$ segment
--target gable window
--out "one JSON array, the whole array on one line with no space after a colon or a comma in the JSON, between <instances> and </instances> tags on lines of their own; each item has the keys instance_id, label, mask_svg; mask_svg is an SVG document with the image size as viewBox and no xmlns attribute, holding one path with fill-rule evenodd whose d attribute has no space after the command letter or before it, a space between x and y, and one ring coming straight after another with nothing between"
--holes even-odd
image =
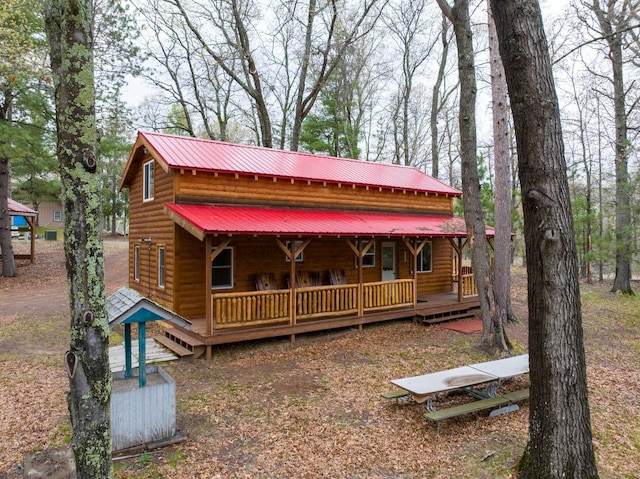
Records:
<instances>
[{"instance_id":1,"label":"gable window","mask_svg":"<svg viewBox=\"0 0 640 479\"><path fill-rule=\"evenodd\" d=\"M146 201L153 200L154 196L154 161L152 160L145 163L143 169L143 200Z\"/></svg>"},{"instance_id":2,"label":"gable window","mask_svg":"<svg viewBox=\"0 0 640 479\"><path fill-rule=\"evenodd\" d=\"M430 241L426 242L424 246L418 255L417 260L417 272L432 272L432 242Z\"/></svg>"},{"instance_id":3,"label":"gable window","mask_svg":"<svg viewBox=\"0 0 640 479\"><path fill-rule=\"evenodd\" d=\"M140 278L140 246L136 245L134 249L134 280L139 282Z\"/></svg>"},{"instance_id":4,"label":"gable window","mask_svg":"<svg viewBox=\"0 0 640 479\"><path fill-rule=\"evenodd\" d=\"M158 286L164 289L165 285L165 247L161 245L158 249Z\"/></svg>"},{"instance_id":5,"label":"gable window","mask_svg":"<svg viewBox=\"0 0 640 479\"><path fill-rule=\"evenodd\" d=\"M375 267L375 240L372 245L367 252L363 257L363 268L368 268ZM362 249L366 248L370 240L362 240ZM358 268L358 259L356 255L355 260L355 267Z\"/></svg>"},{"instance_id":6,"label":"gable window","mask_svg":"<svg viewBox=\"0 0 640 479\"><path fill-rule=\"evenodd\" d=\"M212 280L211 289L218 289L233 288L233 247L226 247L213 259L211 264Z\"/></svg>"},{"instance_id":7,"label":"gable window","mask_svg":"<svg viewBox=\"0 0 640 479\"><path fill-rule=\"evenodd\" d=\"M61 222L62 220L62 212L59 210L55 210L53 213L53 221L56 222Z\"/></svg>"},{"instance_id":8,"label":"gable window","mask_svg":"<svg viewBox=\"0 0 640 479\"><path fill-rule=\"evenodd\" d=\"M302 251L296 256L295 261L298 262L303 262L304 256L303 257L304 252ZM294 245L296 250L301 246L302 246L303 242L302 240L296 240ZM291 241L286 241L286 246L287 250L291 251ZM285 256L286 262L290 262L289 256Z\"/></svg>"}]
</instances>

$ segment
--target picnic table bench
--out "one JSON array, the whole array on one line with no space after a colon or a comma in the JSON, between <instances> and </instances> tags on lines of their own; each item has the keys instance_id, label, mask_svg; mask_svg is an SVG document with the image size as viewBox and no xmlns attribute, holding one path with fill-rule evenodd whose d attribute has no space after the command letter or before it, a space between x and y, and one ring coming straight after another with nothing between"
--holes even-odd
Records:
<instances>
[{"instance_id":1,"label":"picnic table bench","mask_svg":"<svg viewBox=\"0 0 640 479\"><path fill-rule=\"evenodd\" d=\"M503 359L479 363L424 375L392 380L391 383L401 389L382 394L384 399L396 399L396 403L400 398L411 397L416 403L422 403L426 401L428 411L424 417L436 422L439 433L440 420L488 409L497 408L489 414L493 416L518 409L517 403L529 397L529 389L525 389L505 394L497 394L498 389L504 380L529 373L528 354ZM476 399L472 402L438 410L434 407L433 403L439 393L450 392L455 390L461 390L466 392Z\"/></svg>"},{"instance_id":2,"label":"picnic table bench","mask_svg":"<svg viewBox=\"0 0 640 479\"><path fill-rule=\"evenodd\" d=\"M473 401L469 403L462 404L443 409L435 410L425 413L424 417L436 423L438 434L440 431L440 421L451 418L488 409L494 409L489 415L492 417L519 409L516 403L529 398L529 388L524 389L505 394L495 396Z\"/></svg>"}]
</instances>

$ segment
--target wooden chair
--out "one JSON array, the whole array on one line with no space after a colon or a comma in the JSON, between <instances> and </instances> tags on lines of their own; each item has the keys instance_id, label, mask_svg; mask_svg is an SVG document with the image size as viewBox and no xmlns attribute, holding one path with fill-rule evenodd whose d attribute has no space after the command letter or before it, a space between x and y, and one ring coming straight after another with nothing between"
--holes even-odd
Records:
<instances>
[{"instance_id":1,"label":"wooden chair","mask_svg":"<svg viewBox=\"0 0 640 479\"><path fill-rule=\"evenodd\" d=\"M256 276L255 284L256 286L256 290L261 291L277 290L277 285L274 273L261 273Z\"/></svg>"},{"instance_id":2,"label":"wooden chair","mask_svg":"<svg viewBox=\"0 0 640 479\"><path fill-rule=\"evenodd\" d=\"M331 285L343 285L347 284L346 275L344 270L342 269L332 269L330 270L329 271L329 276Z\"/></svg>"}]
</instances>

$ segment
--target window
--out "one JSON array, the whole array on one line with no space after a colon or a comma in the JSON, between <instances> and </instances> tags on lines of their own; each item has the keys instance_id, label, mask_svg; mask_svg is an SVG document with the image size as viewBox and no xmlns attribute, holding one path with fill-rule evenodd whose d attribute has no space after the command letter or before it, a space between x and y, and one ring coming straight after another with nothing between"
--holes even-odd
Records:
<instances>
[{"instance_id":1,"label":"window","mask_svg":"<svg viewBox=\"0 0 640 479\"><path fill-rule=\"evenodd\" d=\"M134 249L134 280L139 282L140 278L140 246L136 245Z\"/></svg>"},{"instance_id":2,"label":"window","mask_svg":"<svg viewBox=\"0 0 640 479\"><path fill-rule=\"evenodd\" d=\"M154 161L152 160L144 163L143 182L143 201L153 200L154 196Z\"/></svg>"},{"instance_id":3,"label":"window","mask_svg":"<svg viewBox=\"0 0 640 479\"><path fill-rule=\"evenodd\" d=\"M303 262L304 256L303 257L304 252L300 252L296 257L295 261L298 262ZM296 240L295 243L295 247L296 251L301 245L302 247L303 241L301 240ZM286 247L290 252L291 248L291 241L287 241L286 243ZM286 256L286 262L290 262L290 260L288 256Z\"/></svg>"},{"instance_id":4,"label":"window","mask_svg":"<svg viewBox=\"0 0 640 479\"><path fill-rule=\"evenodd\" d=\"M222 250L212 261L211 267L212 275L212 289L216 289L233 288L233 250L230 246Z\"/></svg>"},{"instance_id":5,"label":"window","mask_svg":"<svg viewBox=\"0 0 640 479\"><path fill-rule=\"evenodd\" d=\"M432 272L432 242L428 241L418 255L417 262L417 272Z\"/></svg>"},{"instance_id":6,"label":"window","mask_svg":"<svg viewBox=\"0 0 640 479\"><path fill-rule=\"evenodd\" d=\"M375 267L375 241L372 245L367 252L363 257L363 267L366 268ZM363 250L368 244L370 240L362 240ZM358 268L358 259L356 256L355 261L355 267Z\"/></svg>"},{"instance_id":7,"label":"window","mask_svg":"<svg viewBox=\"0 0 640 479\"><path fill-rule=\"evenodd\" d=\"M158 286L164 289L165 285L165 247L161 245L158 249Z\"/></svg>"},{"instance_id":8,"label":"window","mask_svg":"<svg viewBox=\"0 0 640 479\"><path fill-rule=\"evenodd\" d=\"M53 221L56 222L61 222L62 220L62 212L59 210L55 210L53 213Z\"/></svg>"}]
</instances>

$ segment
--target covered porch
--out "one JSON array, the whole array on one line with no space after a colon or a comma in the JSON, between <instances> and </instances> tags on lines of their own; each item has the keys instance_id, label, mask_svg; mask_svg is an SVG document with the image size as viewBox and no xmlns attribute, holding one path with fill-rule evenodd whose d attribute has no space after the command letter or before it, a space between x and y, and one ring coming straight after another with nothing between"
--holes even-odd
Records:
<instances>
[{"instance_id":1,"label":"covered porch","mask_svg":"<svg viewBox=\"0 0 640 479\"><path fill-rule=\"evenodd\" d=\"M212 345L277 336L289 335L292 341L301 333L403 318L449 318L470 316L478 306L472 272L459 261L466 244L466 231L463 219L446 216L433 216L306 210L220 206L165 204L165 210L170 218L186 232L200 240L203 249L205 269L204 287L207 297L203 317L191 318L193 324L189 332L173 327L166 334L188 349L189 340L195 340L194 348L204 346L209 357ZM269 268L277 273L269 278ZM226 264L228 270L218 268Z\"/></svg>"}]
</instances>

